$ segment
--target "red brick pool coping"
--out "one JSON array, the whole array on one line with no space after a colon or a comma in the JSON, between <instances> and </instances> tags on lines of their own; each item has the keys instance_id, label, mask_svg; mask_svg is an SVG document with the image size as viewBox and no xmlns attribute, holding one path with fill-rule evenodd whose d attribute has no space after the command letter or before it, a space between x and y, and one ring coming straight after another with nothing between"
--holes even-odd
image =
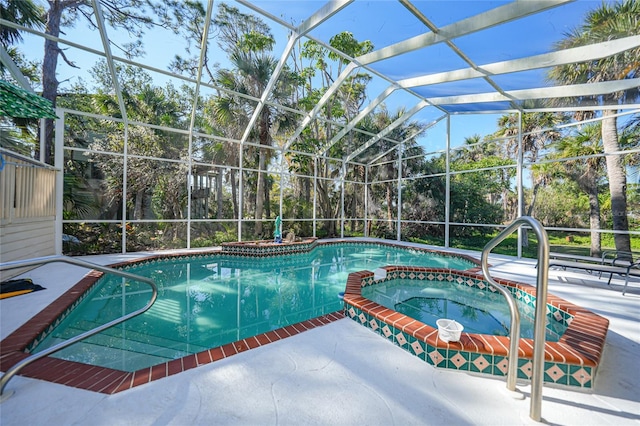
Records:
<instances>
[{"instance_id":1,"label":"red brick pool coping","mask_svg":"<svg viewBox=\"0 0 640 426\"><path fill-rule=\"evenodd\" d=\"M22 369L19 374L23 376L102 393L111 394L118 392L232 356L238 353L293 336L297 334L344 318L343 309L328 314L204 351L133 372L129 372L64 360L48 356L36 361ZM5 372L14 365L30 355L26 351L33 341L41 335L102 277L103 273L93 270L88 273L75 285L56 300L0 342L0 371ZM202 250L197 252L160 254L109 265L111 267L123 267L156 260L182 257L226 254L218 250ZM308 238L299 243L282 246L286 252L293 248L295 252L309 251L317 245L330 245L348 242L352 244L372 244L399 247L398 245L384 242L369 242L338 240L320 243L314 238ZM263 245L253 243L239 244L232 243L228 246L244 249L239 256L252 257L267 257L279 254L272 251L273 244ZM454 257L466 259L473 263L478 264L477 260L465 255L450 255ZM411 247L412 249L425 252L444 253L429 249Z\"/></svg>"},{"instance_id":2,"label":"red brick pool coping","mask_svg":"<svg viewBox=\"0 0 640 426\"><path fill-rule=\"evenodd\" d=\"M247 350L263 346L330 323L345 317L341 310L318 317L224 345L133 372L129 372L64 360L48 356L36 361L22 369L19 374L23 376L96 392L110 394L119 392L238 354ZM91 271L79 282L59 298L0 342L0 370L4 372L15 364L29 356L25 351L29 344L41 334L102 276L101 272Z\"/></svg>"},{"instance_id":3,"label":"red brick pool coping","mask_svg":"<svg viewBox=\"0 0 640 426\"><path fill-rule=\"evenodd\" d=\"M438 359L424 359L437 366L445 360L440 354L465 352L503 357L508 356L509 340L508 336L481 335L463 332L459 342L445 342L438 338L437 329L362 297L361 292L363 286L372 279L375 273L368 271L362 271L349 274L344 296L346 316L359 319L349 313L349 305L382 323L387 324L432 348ZM573 316L568 328L557 342L545 342L544 358L546 363L553 363L586 367L594 372L590 378L588 387L592 387L596 369L601 359L609 324L609 320L586 309L548 293L547 303ZM482 274L474 270L464 271L457 271L438 268L388 266L383 268L389 273L440 274L454 274L458 276L479 280L483 280ZM533 339L520 338L517 356L522 359L531 360L533 356ZM535 297L536 287L503 279L495 279L500 285L514 287ZM526 378L531 378L530 363L519 373ZM367 327L367 322L359 321ZM393 340L394 336L390 334L389 339Z\"/></svg>"}]
</instances>

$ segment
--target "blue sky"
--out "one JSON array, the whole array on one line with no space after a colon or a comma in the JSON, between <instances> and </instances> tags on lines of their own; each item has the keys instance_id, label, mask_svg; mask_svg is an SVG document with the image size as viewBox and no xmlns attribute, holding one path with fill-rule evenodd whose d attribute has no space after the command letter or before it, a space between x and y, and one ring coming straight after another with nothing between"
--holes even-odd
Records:
<instances>
[{"instance_id":1,"label":"blue sky","mask_svg":"<svg viewBox=\"0 0 640 426\"><path fill-rule=\"evenodd\" d=\"M564 6L539 13L523 19L460 38L453 41L478 65L547 52L567 31L581 23L587 11L599 6L602 2L595 0L580 0ZM372 1L358 0L348 6L312 32L311 36L326 42L334 35L345 30L351 31L358 40L371 40L376 49L428 31L426 27L398 2L386 0ZM443 44L439 44L373 64L375 70L396 79L467 67L464 61ZM508 3L503 1L449 1L413 1L417 8L440 28L451 23ZM184 54L185 44L182 38L166 31L156 30L148 33L146 48L147 54L141 61L165 70L175 54ZM325 1L265 1L257 0L255 4L283 20L297 24L324 5ZM81 68L71 68L60 59L58 73L62 89L77 81L80 77L89 82L88 72L98 57L69 47L64 53ZM465 137L475 134L485 135L494 132L497 115L464 115L464 125L452 125L452 146L462 144ZM508 88L544 86L544 70L510 77L495 76L495 81ZM98 33L89 29L87 23L78 23L75 28L66 29L63 38L84 43L96 49L102 48ZM279 57L286 43L288 30L273 21L263 18L271 27L277 42L273 55ZM402 94L395 94L386 101L390 111L403 107L409 109L418 102L417 98ZM463 90L463 84L453 84L414 89L425 97ZM23 49L35 58L42 58L43 38L27 35ZM369 86L370 99L374 98L390 84L376 76ZM488 91L489 84L480 79L464 83L473 94ZM442 115L441 111L428 107L414 118L428 122ZM213 43L209 54L224 67L227 63L225 57ZM110 31L109 36L118 43L127 41L127 33ZM437 141L428 143L435 149L445 148L439 135ZM168 79L159 74L152 77L161 86ZM233 4L246 13L254 13L238 4ZM440 125L429 134L440 134ZM122 56L121 52L114 48L113 55ZM462 123L461 118L455 117L451 122Z\"/></svg>"}]
</instances>

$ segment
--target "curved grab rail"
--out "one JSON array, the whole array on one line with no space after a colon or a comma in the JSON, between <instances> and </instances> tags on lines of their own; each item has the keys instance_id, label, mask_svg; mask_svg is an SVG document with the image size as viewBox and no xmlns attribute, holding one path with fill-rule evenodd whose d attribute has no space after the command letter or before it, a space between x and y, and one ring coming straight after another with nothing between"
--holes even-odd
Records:
<instances>
[{"instance_id":1,"label":"curved grab rail","mask_svg":"<svg viewBox=\"0 0 640 426\"><path fill-rule=\"evenodd\" d=\"M510 293L502 286L494 281L488 271L488 256L491 250L522 225L527 224L533 229L538 239L538 274L536 284L536 303L534 325L533 366L531 380L531 395L530 418L540 422L541 416L542 384L543 384L546 317L546 306L548 282L548 274L550 246L547 234L540 222L529 216L522 216L515 220L487 244L483 250L481 259L482 269L485 279L507 297L511 314L511 323L508 377L508 389L514 391L517 377L518 351L520 327L519 313L514 300Z\"/></svg>"},{"instance_id":2,"label":"curved grab rail","mask_svg":"<svg viewBox=\"0 0 640 426\"><path fill-rule=\"evenodd\" d=\"M106 273L110 273L133 280L141 281L150 285L152 289L152 295L150 300L144 307L97 327L80 334L68 340L61 342L42 351L31 355L12 366L0 379L0 396L3 396L4 389L9 380L23 368L31 363L52 353L56 352L77 342L100 332L115 325L119 324L148 310L153 304L158 296L157 287L154 281L148 278L126 272L108 267L65 256L48 256L46 257L36 258L23 261L17 261L0 264L0 271L23 267L38 266L55 262L61 262L96 270Z\"/></svg>"}]
</instances>

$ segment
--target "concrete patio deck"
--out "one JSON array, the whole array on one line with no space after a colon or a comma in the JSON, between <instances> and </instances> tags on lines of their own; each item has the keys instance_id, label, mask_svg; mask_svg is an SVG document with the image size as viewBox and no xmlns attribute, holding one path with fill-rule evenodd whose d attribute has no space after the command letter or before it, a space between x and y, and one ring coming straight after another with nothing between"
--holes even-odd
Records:
<instances>
[{"instance_id":1,"label":"concrete patio deck","mask_svg":"<svg viewBox=\"0 0 640 426\"><path fill-rule=\"evenodd\" d=\"M17 376L8 383L7 390L16 392L0 404L1 425L197 425L226 424L259 425L330 425L347 424L402 425L412 424L445 425L485 424L490 425L537 424L529 418L529 383L518 383L518 398L506 390L506 381L494 378L434 368L349 319L343 319L237 355L113 395L106 395ZM632 281L625 297L621 295L623 280L614 278L611 285L585 273L551 270L549 292L608 318L610 325L603 356L593 391L585 392L545 386L543 390L542 415L544 423L563 425L640 425L640 283ZM47 290L0 301L0 338L4 338L78 281L87 271L69 265L51 264L30 272L28 276ZM497 277L535 284L536 270L531 260L494 255L490 257L492 273ZM90 256L85 259L102 265L140 257L141 253L105 256ZM477 258L480 253L463 251Z\"/></svg>"}]
</instances>

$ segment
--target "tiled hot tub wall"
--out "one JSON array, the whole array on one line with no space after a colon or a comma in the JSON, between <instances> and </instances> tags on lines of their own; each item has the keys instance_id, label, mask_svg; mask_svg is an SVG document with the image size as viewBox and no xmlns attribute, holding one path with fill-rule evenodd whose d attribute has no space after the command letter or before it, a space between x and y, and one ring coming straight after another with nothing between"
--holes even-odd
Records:
<instances>
[{"instance_id":1,"label":"tiled hot tub wall","mask_svg":"<svg viewBox=\"0 0 640 426\"><path fill-rule=\"evenodd\" d=\"M299 241L276 243L270 240L238 242L227 242L222 244L222 253L232 255L253 257L257 256L259 257L276 256L286 254L304 253L308 252L317 244L317 237L307 237Z\"/></svg>"},{"instance_id":2,"label":"tiled hot tub wall","mask_svg":"<svg viewBox=\"0 0 640 426\"><path fill-rule=\"evenodd\" d=\"M346 316L367 327L414 355L436 367L501 376L507 376L509 337L463 333L459 342L445 342L439 339L437 329L387 308L361 296L362 287L379 284L396 279L406 279L428 281L448 281L455 285L473 286L484 291L496 291L476 273L444 269L386 266L386 278L375 281L373 272L365 271L350 274L348 280L344 297ZM582 389L593 389L596 372L604 346L609 320L552 295L547 296L547 315L557 321L565 322L569 326L558 342L545 342L544 382ZM532 371L533 340L521 338L519 344L518 379L530 380ZM530 285L497 279L496 281L509 289L520 302L534 307L536 290Z\"/></svg>"}]
</instances>

